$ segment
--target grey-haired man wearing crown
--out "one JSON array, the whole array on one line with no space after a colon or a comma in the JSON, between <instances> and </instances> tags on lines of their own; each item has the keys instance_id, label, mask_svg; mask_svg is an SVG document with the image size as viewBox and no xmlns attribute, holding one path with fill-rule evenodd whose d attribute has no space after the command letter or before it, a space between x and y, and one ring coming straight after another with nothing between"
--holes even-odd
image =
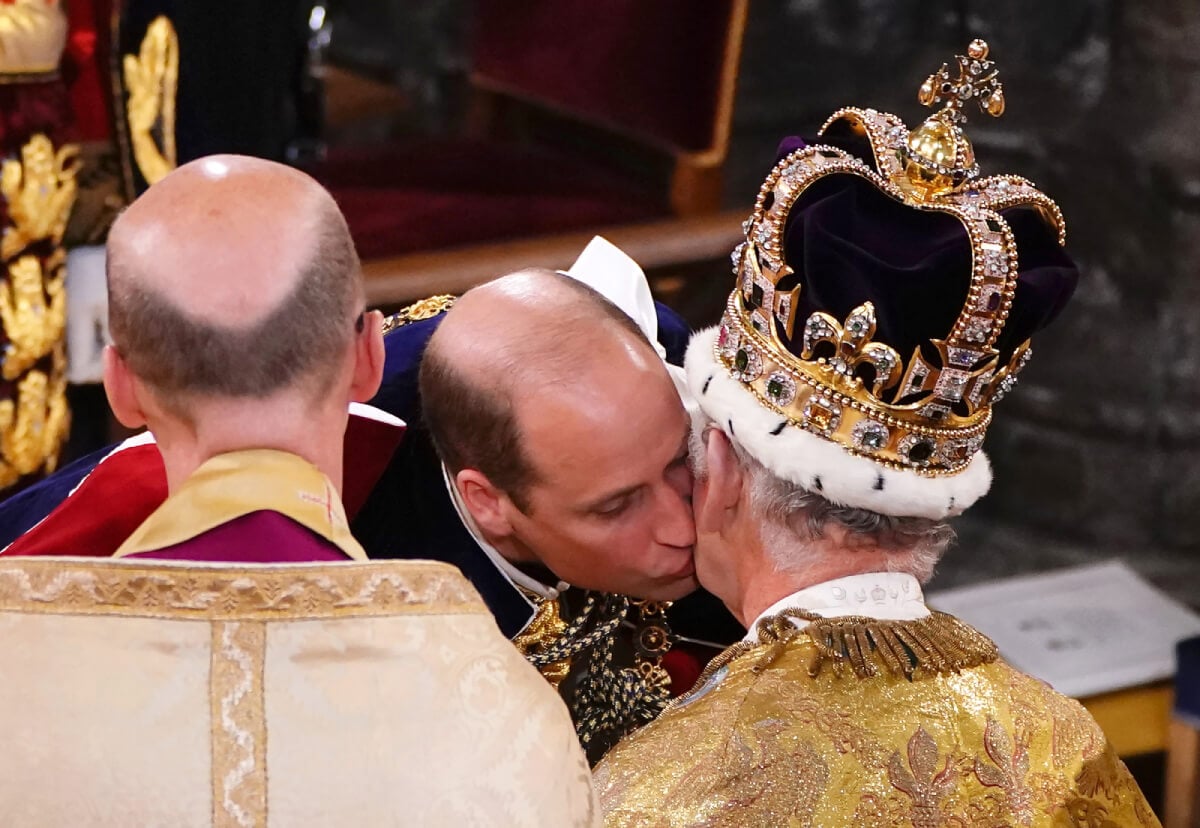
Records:
<instances>
[{"instance_id":1,"label":"grey-haired man wearing crown","mask_svg":"<svg viewBox=\"0 0 1200 828\"><path fill-rule=\"evenodd\" d=\"M1078 273L1061 248L1065 227L1056 205L1024 180L1010 175L981 178L960 123L971 100L994 116L1003 111L1003 95L984 42L973 42L956 81L944 67L922 87L922 102L945 106L912 133L894 116L870 110L843 109L824 126L819 146L790 139L763 187L736 260L738 280L720 326L694 336L684 366L700 407L693 430L697 575L750 630L744 639L713 661L693 689L651 724L619 744L595 769L607 826L952 825L1158 826L1158 820L1099 728L1081 706L1000 660L993 643L963 622L925 607L921 587L954 535L945 521L972 505L991 485L989 463L980 448L995 403L1011 388L1029 353L1029 337L1052 320L1075 288Z\"/></svg>"}]
</instances>

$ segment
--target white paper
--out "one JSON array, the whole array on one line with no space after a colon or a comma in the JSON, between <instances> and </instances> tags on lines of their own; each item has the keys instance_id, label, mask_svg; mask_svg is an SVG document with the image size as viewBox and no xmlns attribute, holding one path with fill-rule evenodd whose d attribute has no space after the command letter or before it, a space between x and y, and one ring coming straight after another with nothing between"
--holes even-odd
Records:
<instances>
[{"instance_id":1,"label":"white paper","mask_svg":"<svg viewBox=\"0 0 1200 828\"><path fill-rule=\"evenodd\" d=\"M1045 681L1064 694L1078 698L1170 678L1175 672L1174 644L1179 640L1200 634L1200 616L1150 585L1119 560L1105 563L1007 579L928 594L929 606L954 615L978 629L998 644L1002 657L1015 667Z\"/></svg>"},{"instance_id":2,"label":"white paper","mask_svg":"<svg viewBox=\"0 0 1200 828\"><path fill-rule=\"evenodd\" d=\"M68 361L66 373L68 382L75 384L101 383L103 377L102 348L111 342L108 326L107 294L105 270L105 249L102 245L75 247L67 255L65 285L67 296L67 329L66 333Z\"/></svg>"}]
</instances>

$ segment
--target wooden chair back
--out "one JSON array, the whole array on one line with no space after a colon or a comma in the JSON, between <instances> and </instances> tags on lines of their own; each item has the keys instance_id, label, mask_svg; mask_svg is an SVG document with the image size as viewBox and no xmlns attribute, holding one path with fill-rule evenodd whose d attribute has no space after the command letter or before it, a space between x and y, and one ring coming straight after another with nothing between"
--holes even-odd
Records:
<instances>
[{"instance_id":1,"label":"wooden chair back","mask_svg":"<svg viewBox=\"0 0 1200 828\"><path fill-rule=\"evenodd\" d=\"M1200 636L1180 642L1177 646L1177 663L1173 717L1169 728L1164 816L1164 828L1195 828L1200 825Z\"/></svg>"},{"instance_id":2,"label":"wooden chair back","mask_svg":"<svg viewBox=\"0 0 1200 828\"><path fill-rule=\"evenodd\" d=\"M721 169L727 156L736 81L749 0L614 0L599 5L589 0L476 0L470 77L476 94L471 121L476 132L492 132L505 127L512 129L512 111L520 111L520 129L541 139L557 129L576 147L592 148L610 158L620 157L642 166L640 174L650 174L656 158L665 160L665 201L676 216L712 213L719 207ZM577 127L562 131L564 121Z\"/></svg>"}]
</instances>

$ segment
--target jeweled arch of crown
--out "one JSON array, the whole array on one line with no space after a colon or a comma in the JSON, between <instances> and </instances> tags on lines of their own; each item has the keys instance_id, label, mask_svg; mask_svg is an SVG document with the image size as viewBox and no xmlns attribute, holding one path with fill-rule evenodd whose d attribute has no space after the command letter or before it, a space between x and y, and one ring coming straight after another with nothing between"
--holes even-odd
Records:
<instances>
[{"instance_id":1,"label":"jeweled arch of crown","mask_svg":"<svg viewBox=\"0 0 1200 828\"><path fill-rule=\"evenodd\" d=\"M884 465L928 476L951 475L963 470L981 447L993 404L1011 390L1032 353L1026 340L1003 365L995 345L1010 312L1019 273L1016 241L1000 210L1015 207L1033 208L1056 230L1060 246L1065 243L1065 221L1057 205L1026 179L1009 174L981 178L973 148L962 128L968 103L997 118L1005 109L1004 91L985 42L977 39L956 60L956 75L946 63L923 83L918 96L922 105L943 107L911 132L898 116L869 109L844 108L830 116L819 134L842 122L871 143L874 166L837 147L819 144L802 147L780 160L762 185L751 217L744 223L745 240L732 254L737 286L730 296L716 344L716 358L764 405L798 426ZM777 286L794 272L784 259L783 234L790 211L809 186L831 175L856 175L910 208L952 215L964 225L973 251L966 301L945 338L929 340L928 361L919 345L907 361L889 344L875 341L876 315L871 301L858 306L842 321L818 311L801 322L801 353L797 357L783 344L781 333L793 342L801 287L783 291Z\"/></svg>"}]
</instances>

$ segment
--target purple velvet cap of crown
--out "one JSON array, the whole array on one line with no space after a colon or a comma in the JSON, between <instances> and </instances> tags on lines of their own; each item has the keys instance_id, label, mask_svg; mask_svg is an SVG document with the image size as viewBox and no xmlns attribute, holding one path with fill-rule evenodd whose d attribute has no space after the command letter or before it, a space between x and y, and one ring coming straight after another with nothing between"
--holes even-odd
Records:
<instances>
[{"instance_id":1,"label":"purple velvet cap of crown","mask_svg":"<svg viewBox=\"0 0 1200 828\"><path fill-rule=\"evenodd\" d=\"M813 184L796 202L789 215L784 238L784 259L795 273L779 282L778 288L785 291L801 284L793 341L784 340L791 351L799 355L804 319L819 310L841 320L866 300L874 303L877 319L875 340L893 346L906 361L917 347L947 336L964 304L971 277L971 243L962 223L951 215L911 208L889 197L865 179L850 175L832 175ZM1017 347L1055 319L1072 295L1078 282L1078 269L1058 243L1055 231L1033 209L1013 208L1001 212L1015 234L1019 258L1019 278L1009 317L996 344L1001 365L1006 364ZM872 152L865 140L828 134L820 142L840 147L874 166ZM778 158L809 145L801 137L786 137L779 145Z\"/></svg>"}]
</instances>

